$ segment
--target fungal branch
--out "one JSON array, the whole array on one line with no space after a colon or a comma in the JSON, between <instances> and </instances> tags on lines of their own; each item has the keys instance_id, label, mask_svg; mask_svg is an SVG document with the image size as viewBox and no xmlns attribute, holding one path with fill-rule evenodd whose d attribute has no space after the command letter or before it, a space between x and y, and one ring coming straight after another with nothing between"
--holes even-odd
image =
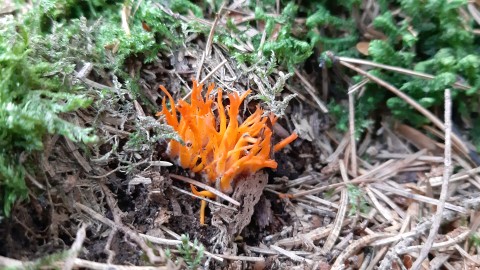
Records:
<instances>
[{"instance_id":1,"label":"fungal branch","mask_svg":"<svg viewBox=\"0 0 480 270\"><path fill-rule=\"evenodd\" d=\"M162 102L162 109L156 116L164 116L167 123L176 131L183 142L172 140L168 143L167 154L173 159L177 159L180 166L196 173L202 173L210 185L214 185L218 180L220 191L231 194L233 182L241 176L251 175L264 168L277 169L277 163L271 158L271 153L279 151L298 137L295 132L272 147L272 130L267 123L269 119L273 125L278 119L273 114L263 117L264 111L258 106L253 114L240 123L238 119L241 106L246 97L250 94L251 90L246 91L241 95L235 92L228 94L229 105L224 107L222 90L218 88L216 101L212 93L215 87L213 83L209 84L205 97L201 97L203 85L194 81L190 103L180 99L177 105L168 91L163 86L159 86L166 96ZM191 188L193 193L198 196L214 199L215 195L209 191L198 191L192 184ZM202 201L200 212L200 223L204 224L206 202ZM168 109L166 100L167 96L170 104L170 109ZM178 111L180 118L176 117Z\"/></svg>"}]
</instances>

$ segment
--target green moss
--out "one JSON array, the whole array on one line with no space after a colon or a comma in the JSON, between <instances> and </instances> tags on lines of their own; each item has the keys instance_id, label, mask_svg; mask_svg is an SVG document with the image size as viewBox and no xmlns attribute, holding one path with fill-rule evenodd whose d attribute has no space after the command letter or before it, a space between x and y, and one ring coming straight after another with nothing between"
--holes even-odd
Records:
<instances>
[{"instance_id":1,"label":"green moss","mask_svg":"<svg viewBox=\"0 0 480 270\"><path fill-rule=\"evenodd\" d=\"M435 75L433 81L384 70L371 70L370 72L398 88L428 109L443 106L443 91L447 88L454 88L453 84L459 81L472 87L467 90L454 89L453 94L454 108L458 108L459 116L466 121L468 126L477 121L478 108L475 104L479 97L480 77L478 70L480 63L478 55L479 41L470 30L472 25L459 14L459 9L465 7L467 1L427 0L402 0L393 2L379 1L380 13L373 21L374 28L385 35L386 39L370 41L369 56L363 56L374 62L401 67ZM352 18L354 9L339 3L336 10L326 1L315 1L310 4L319 7L308 16L306 25L310 30L307 37L320 49L332 51L339 56L349 55L360 56L356 53L355 44L361 41L352 26L348 29L349 22L347 18ZM401 99L388 92L374 83L369 83L366 87L366 95L371 97L361 97L356 104L356 113L358 117L356 124L362 126L364 119L368 119L381 104L386 104L391 113L398 119L416 126L427 124L429 121ZM346 129L346 109L338 104L330 106L339 120L337 124L340 129ZM473 128L470 135L480 151L477 128ZM399 9L401 15L393 15L389 10ZM467 105L466 100L474 106ZM368 93L382 96L377 97ZM332 15L334 9L336 14Z\"/></svg>"},{"instance_id":2,"label":"green moss","mask_svg":"<svg viewBox=\"0 0 480 270\"><path fill-rule=\"evenodd\" d=\"M55 53L53 44L49 47L42 46L43 50L34 50L41 40L47 40L29 31L27 26L14 22L12 17L0 23L0 85L0 187L3 193L0 201L4 215L9 215L13 203L18 199L27 199L27 190L24 180L26 171L25 160L32 152L43 149L43 137L47 134L58 134L64 136L73 141L91 143L97 140L91 128L82 128L66 121L61 116L65 113L88 107L92 101L85 95L79 92L79 88L69 80L70 76L73 72L72 64L67 61L55 61Z\"/></svg>"}]
</instances>

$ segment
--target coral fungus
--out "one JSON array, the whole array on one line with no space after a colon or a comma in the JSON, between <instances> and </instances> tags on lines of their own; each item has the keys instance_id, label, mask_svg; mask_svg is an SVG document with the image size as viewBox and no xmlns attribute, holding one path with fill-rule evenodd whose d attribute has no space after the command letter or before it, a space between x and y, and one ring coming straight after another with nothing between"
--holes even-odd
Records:
<instances>
[{"instance_id":1,"label":"coral fungus","mask_svg":"<svg viewBox=\"0 0 480 270\"><path fill-rule=\"evenodd\" d=\"M251 90L246 91L241 95L235 92L228 95L229 105L224 107L222 90L218 88L216 102L211 94L214 89L214 83L210 84L204 99L202 93L203 84L199 84L194 80L190 104L183 100L179 100L177 106L167 90L161 85L160 89L165 93L169 100L171 109L167 109L166 98L162 101L163 109L157 115L163 115L166 121L179 135L183 142L173 140L169 142L167 152L171 158L178 159L179 165L194 172L202 172L211 185L218 183L217 187L223 192L230 193L232 189L232 185L236 178L254 173L263 168L277 168L277 163L271 159L271 151L278 151L297 138L298 134L294 133L271 148L272 129L266 124L269 119L273 125L277 119L274 115L263 116L264 112L260 107L244 121L239 123L239 115L240 107L246 97L250 94ZM198 191L192 186L192 192L200 197L215 198L214 194L208 191ZM204 211L206 203L203 199L200 214L200 222L204 225ZM177 117L177 110L180 114L180 121Z\"/></svg>"}]
</instances>

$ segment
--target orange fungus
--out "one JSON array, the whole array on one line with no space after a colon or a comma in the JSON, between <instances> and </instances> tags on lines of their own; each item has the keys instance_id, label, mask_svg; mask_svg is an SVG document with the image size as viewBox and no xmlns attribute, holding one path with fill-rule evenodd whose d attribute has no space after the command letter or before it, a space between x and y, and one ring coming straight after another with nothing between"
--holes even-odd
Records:
<instances>
[{"instance_id":1,"label":"orange fungus","mask_svg":"<svg viewBox=\"0 0 480 270\"><path fill-rule=\"evenodd\" d=\"M264 111L257 106L256 111L243 121L239 122L240 107L245 99L251 93L251 89L240 95L235 92L228 94L229 106L223 105L223 95L222 90L218 89L216 98L211 94L214 89L214 83L210 84L204 98L201 94L203 86L194 80L190 103L180 99L176 105L168 91L163 86L159 86L169 99L170 109L168 109L165 97L162 102L162 111L156 115L164 116L167 123L177 132L183 143L173 140L168 143L167 154L173 159L177 159L180 166L196 173L202 173L207 181L213 186L218 180L220 191L227 193L232 192L232 184L237 177L252 174L263 168L277 168L277 164L271 157L271 151L277 151L283 148L297 138L298 134L294 133L275 145L271 144L272 131L266 123L269 117L263 116ZM199 191L192 185L192 192L196 195L213 199L215 195L208 191ZM200 213L200 222L204 225L204 213L206 202L202 200L202 205ZM271 115L270 119L273 125L278 118ZM178 111L180 118L176 117Z\"/></svg>"}]
</instances>

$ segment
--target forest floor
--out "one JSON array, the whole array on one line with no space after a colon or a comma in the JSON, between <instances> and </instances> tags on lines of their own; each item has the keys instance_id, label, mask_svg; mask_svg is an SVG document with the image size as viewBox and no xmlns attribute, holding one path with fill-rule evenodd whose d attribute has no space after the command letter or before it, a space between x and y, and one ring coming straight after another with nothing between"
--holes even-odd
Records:
<instances>
[{"instance_id":1,"label":"forest floor","mask_svg":"<svg viewBox=\"0 0 480 270\"><path fill-rule=\"evenodd\" d=\"M78 143L58 134L44 136L44 150L31 155L37 162L36 169L27 174L28 199L15 204L9 216L0 221L0 267L22 268L155 269L410 269L420 266L424 269L480 269L480 163L475 149L463 129L456 128L451 92L459 89L445 90L441 105L427 109L392 84L367 71L375 69L421 77L423 73L355 58L343 57L328 51L324 63L317 61L319 51L301 63L287 67L275 64L275 57L258 54L260 61L253 64L239 62L232 52L213 37L232 21L239 27L255 16L254 11L235 2L199 19L191 13L181 15L160 4L148 3L159 10L185 23L195 22L211 30L207 34L185 33L185 42L157 55L152 61L145 61L145 55L128 56L122 65L124 74L136 79L138 93L134 94L110 72L102 73L88 62L78 60L75 70L77 80L95 101L92 106L62 114L62 118L81 127L94 127L100 141L93 144ZM280 117L273 126L273 145L296 131L298 138L283 149L271 155L279 167L239 177L231 194L221 194L207 204L205 225L199 224L200 199L191 193L190 184L206 183L203 176L183 168L167 154L168 143L172 137L163 117L158 117L165 94L158 87L164 85L176 100L187 100L194 80L214 84L228 93L252 89L258 98L248 98L241 107L238 118L242 121L251 115L257 104ZM355 114L359 98L365 93L367 85L376 85L378 90L400 98L429 121L419 126L392 117L385 105L379 105L370 115L370 121L358 121ZM326 103L333 98L345 108L346 129L338 128L338 120ZM234 47L240 53L254 51L254 46L237 38ZM244 35L261 36L267 26L259 23ZM132 16L134 8L120 10L123 17ZM457 88L469 88L466 82L456 82ZM269 37L262 36L261 43L278 34L279 28ZM149 24L142 21L144 32L151 32ZM356 49L364 54L363 44L359 43ZM122 25L122 31L130 31L128 23ZM115 43L109 53L115 55Z\"/></svg>"}]
</instances>

